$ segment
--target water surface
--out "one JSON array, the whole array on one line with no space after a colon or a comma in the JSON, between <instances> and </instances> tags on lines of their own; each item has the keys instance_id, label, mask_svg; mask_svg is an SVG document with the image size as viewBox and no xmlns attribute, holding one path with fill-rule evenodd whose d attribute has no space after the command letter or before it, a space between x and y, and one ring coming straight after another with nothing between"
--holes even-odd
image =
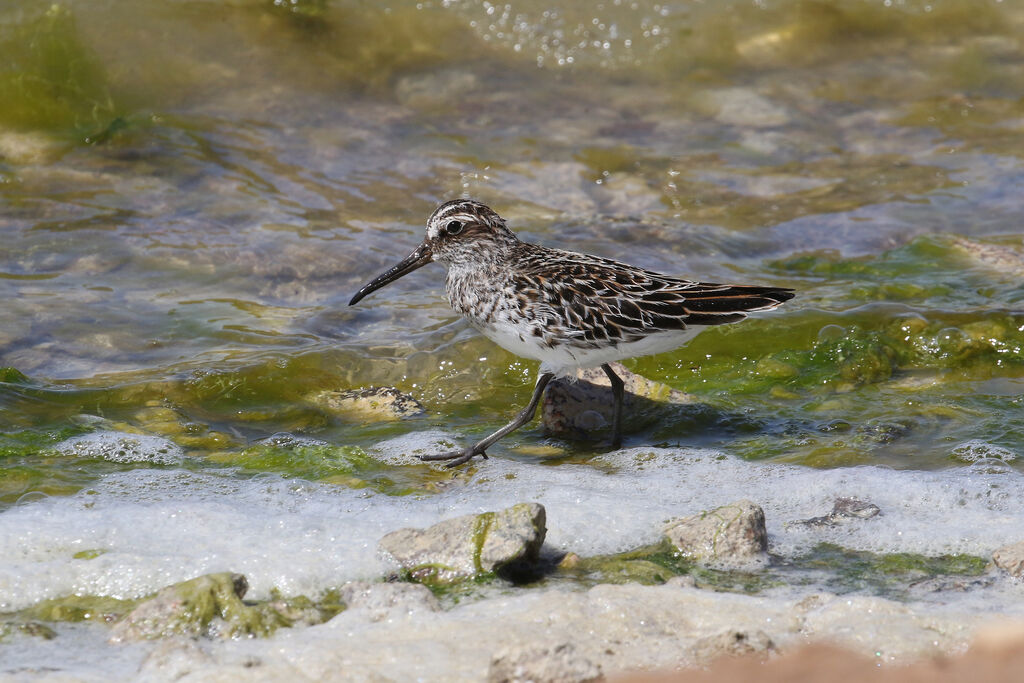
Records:
<instances>
[{"instance_id":1,"label":"water surface","mask_svg":"<svg viewBox=\"0 0 1024 683\"><path fill-rule=\"evenodd\" d=\"M441 266L423 268L349 309L346 302L361 285L415 248L435 204L465 194L493 205L523 238L700 279L794 287L798 297L771 315L704 332L683 350L628 362L630 368L695 395L699 403L628 437L626 446L713 450L730 461L830 469L865 464L943 477L939 490L991 476L1015 492L1024 452L1023 163L1024 11L1011 2L884 2L650 3L324 2L79 0L0 9L0 415L0 556L17 557L0 569L0 608L19 609L25 578L49 566L58 578L36 584L38 598L70 592L132 596L189 576L190 569L245 571L259 591L313 592L377 569L366 553L378 531L488 505L471 493L461 507L450 498L451 477L408 456L411 452L479 438L504 422L529 395L537 364L514 357L471 331L444 302ZM579 467L601 472L602 445L549 438L536 424L492 448L494 458L564 471L555 478L570 489ZM385 424L326 412L308 399L319 391L393 385L424 403L426 415ZM289 519L301 528L319 515L340 520L328 535L336 549L291 575L253 559L289 546ZM937 532L906 551L985 553L1008 538L1001 530L957 541ZM166 519L165 504L196 515L154 533L156 548L116 531L132 518ZM587 530L573 536L571 507L550 522L555 540L596 552L613 550ZM261 553L191 553L184 546L234 530ZM112 432L157 438L139 445L90 441L69 450L67 439ZM102 553L103 572L76 558L75 539ZM363 527L350 507L365 498L378 513ZM807 517L852 486L828 485ZM640 494L615 498L625 513L651 504ZM344 528L358 529L359 549L344 549ZM716 501L685 497L680 515ZM725 471L704 481L728 496ZM548 484L516 491L543 502ZM899 547L851 542L852 547L887 553ZM79 529L70 535L41 533L50 524ZM94 504L104 511L93 519L72 513ZM400 506L407 495L433 511ZM257 509L266 523L240 524ZM580 516L601 509L595 497Z\"/></svg>"}]
</instances>

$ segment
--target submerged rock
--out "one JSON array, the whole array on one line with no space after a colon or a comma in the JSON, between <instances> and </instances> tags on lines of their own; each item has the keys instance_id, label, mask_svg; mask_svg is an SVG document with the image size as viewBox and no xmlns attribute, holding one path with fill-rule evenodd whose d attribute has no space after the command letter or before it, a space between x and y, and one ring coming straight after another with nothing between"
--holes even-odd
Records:
<instances>
[{"instance_id":1,"label":"submerged rock","mask_svg":"<svg viewBox=\"0 0 1024 683\"><path fill-rule=\"evenodd\" d=\"M1001 547L993 553L993 561L996 566L1006 571L1012 576L1016 578L1024 578L1024 541Z\"/></svg>"},{"instance_id":2,"label":"submerged rock","mask_svg":"<svg viewBox=\"0 0 1024 683\"><path fill-rule=\"evenodd\" d=\"M512 646L504 649L495 655L490 664L487 679L488 683L590 683L605 680L600 666L578 653L574 645L568 641L555 645Z\"/></svg>"},{"instance_id":3,"label":"submerged rock","mask_svg":"<svg viewBox=\"0 0 1024 683\"><path fill-rule=\"evenodd\" d=\"M283 617L269 618L267 612L245 605L241 599L249 587L244 575L225 572L206 575L164 588L149 599L142 602L113 627L110 642L135 641L177 635L224 638L268 634L278 627L287 624Z\"/></svg>"},{"instance_id":4,"label":"submerged rock","mask_svg":"<svg viewBox=\"0 0 1024 683\"><path fill-rule=\"evenodd\" d=\"M837 499L832 510L827 515L801 520L796 520L786 524L784 528L803 527L832 527L858 520L871 518L880 514L880 508L876 505L867 501L862 501L857 499L843 497Z\"/></svg>"},{"instance_id":5,"label":"submerged rock","mask_svg":"<svg viewBox=\"0 0 1024 683\"><path fill-rule=\"evenodd\" d=\"M44 624L37 622L31 621L14 625L24 635L41 638L45 640L51 640L57 637L56 631L50 627ZM4 629L0 627L0 638L4 635ZM8 627L10 625L3 625Z\"/></svg>"},{"instance_id":6,"label":"submerged rock","mask_svg":"<svg viewBox=\"0 0 1024 683\"><path fill-rule=\"evenodd\" d=\"M991 573L980 576L968 576L944 575L924 578L911 583L907 586L911 594L924 594L946 592L967 592L986 589L995 584L997 577Z\"/></svg>"},{"instance_id":7,"label":"submerged rock","mask_svg":"<svg viewBox=\"0 0 1024 683\"><path fill-rule=\"evenodd\" d=\"M1009 275L1024 275L1024 252L1009 245L990 243L983 243L957 236L953 241L953 245L962 250L978 262L992 268L1002 274Z\"/></svg>"},{"instance_id":8,"label":"submerged rock","mask_svg":"<svg viewBox=\"0 0 1024 683\"><path fill-rule=\"evenodd\" d=\"M578 370L575 378L558 378L548 385L541 408L544 427L551 433L577 438L589 436L593 431L612 425L614 400L609 379L601 368ZM611 363L612 368L624 383L623 431L635 430L657 419L667 406L693 403L693 397L663 384L634 373L618 363Z\"/></svg>"},{"instance_id":9,"label":"submerged rock","mask_svg":"<svg viewBox=\"0 0 1024 683\"><path fill-rule=\"evenodd\" d=\"M675 572L655 562L646 559L626 558L613 555L586 559L581 562L581 569L593 575L599 576L602 583L616 584L631 583L637 583L647 585L656 585L665 583L676 576Z\"/></svg>"},{"instance_id":10,"label":"submerged rock","mask_svg":"<svg viewBox=\"0 0 1024 683\"><path fill-rule=\"evenodd\" d=\"M544 507L536 503L521 503L504 510L460 517L443 521L426 529L402 529L388 534L379 541L379 550L406 571L412 579L427 583L444 584L495 572L510 564L521 561L530 562L536 560L546 533Z\"/></svg>"},{"instance_id":11,"label":"submerged rock","mask_svg":"<svg viewBox=\"0 0 1024 683\"><path fill-rule=\"evenodd\" d=\"M669 541L687 557L701 564L721 568L740 568L763 564L767 559L767 536L763 509L748 499L737 502L682 519L669 521L665 529L665 534Z\"/></svg>"},{"instance_id":12,"label":"submerged rock","mask_svg":"<svg viewBox=\"0 0 1024 683\"><path fill-rule=\"evenodd\" d=\"M306 398L309 402L332 414L371 420L391 420L417 416L425 413L423 406L415 398L392 387L369 387L371 388L341 391L321 391Z\"/></svg>"},{"instance_id":13,"label":"submerged rock","mask_svg":"<svg viewBox=\"0 0 1024 683\"><path fill-rule=\"evenodd\" d=\"M716 120L724 124L748 128L763 128L784 126L791 121L790 113L783 107L750 88L735 87L711 90L698 94L698 106L710 111Z\"/></svg>"}]
</instances>

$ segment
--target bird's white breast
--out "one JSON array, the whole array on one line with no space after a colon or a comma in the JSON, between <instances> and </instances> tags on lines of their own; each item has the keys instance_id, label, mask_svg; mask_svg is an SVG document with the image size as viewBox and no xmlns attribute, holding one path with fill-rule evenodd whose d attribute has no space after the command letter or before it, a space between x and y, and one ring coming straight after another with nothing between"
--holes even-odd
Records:
<instances>
[{"instance_id":1,"label":"bird's white breast","mask_svg":"<svg viewBox=\"0 0 1024 683\"><path fill-rule=\"evenodd\" d=\"M530 334L530 329L506 319L498 319L490 323L471 321L482 334L503 348L517 355L541 361L542 371L551 372L558 376L572 375L579 368L597 367L604 363L660 353L675 349L685 344L701 330L696 328L653 333L639 340L592 348L580 348L561 343L550 347L542 343L541 338Z\"/></svg>"}]
</instances>

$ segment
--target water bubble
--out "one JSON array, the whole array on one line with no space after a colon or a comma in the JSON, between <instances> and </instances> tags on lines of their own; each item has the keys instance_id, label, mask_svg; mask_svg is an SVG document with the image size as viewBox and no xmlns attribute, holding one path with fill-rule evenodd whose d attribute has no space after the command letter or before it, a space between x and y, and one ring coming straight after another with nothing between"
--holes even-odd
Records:
<instances>
[{"instance_id":1,"label":"water bubble","mask_svg":"<svg viewBox=\"0 0 1024 683\"><path fill-rule=\"evenodd\" d=\"M935 342L940 354L945 356L959 354L968 344L971 341L968 335L958 328L954 327L947 327L939 331L935 338Z\"/></svg>"},{"instance_id":2,"label":"water bubble","mask_svg":"<svg viewBox=\"0 0 1024 683\"><path fill-rule=\"evenodd\" d=\"M846 330L844 327L834 324L830 324L821 328L818 333L817 338L819 343L834 341L840 339L846 335Z\"/></svg>"},{"instance_id":3,"label":"water bubble","mask_svg":"<svg viewBox=\"0 0 1024 683\"><path fill-rule=\"evenodd\" d=\"M15 505L24 505L45 500L51 497L49 495L40 491L29 491L18 498Z\"/></svg>"},{"instance_id":4,"label":"water bubble","mask_svg":"<svg viewBox=\"0 0 1024 683\"><path fill-rule=\"evenodd\" d=\"M1017 457L1016 453L1007 448L978 439L973 439L960 444L953 449L951 454L953 458L962 462L973 463L980 463L994 461L1002 464L1014 461Z\"/></svg>"}]
</instances>

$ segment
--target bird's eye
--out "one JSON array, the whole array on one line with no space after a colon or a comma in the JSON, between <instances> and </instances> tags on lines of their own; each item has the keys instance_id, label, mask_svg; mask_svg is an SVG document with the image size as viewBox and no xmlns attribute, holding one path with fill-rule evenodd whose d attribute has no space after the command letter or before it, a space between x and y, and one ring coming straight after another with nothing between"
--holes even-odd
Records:
<instances>
[{"instance_id":1,"label":"bird's eye","mask_svg":"<svg viewBox=\"0 0 1024 683\"><path fill-rule=\"evenodd\" d=\"M445 227L446 232L450 235L456 235L463 231L464 225L461 221L454 220L447 223Z\"/></svg>"}]
</instances>

